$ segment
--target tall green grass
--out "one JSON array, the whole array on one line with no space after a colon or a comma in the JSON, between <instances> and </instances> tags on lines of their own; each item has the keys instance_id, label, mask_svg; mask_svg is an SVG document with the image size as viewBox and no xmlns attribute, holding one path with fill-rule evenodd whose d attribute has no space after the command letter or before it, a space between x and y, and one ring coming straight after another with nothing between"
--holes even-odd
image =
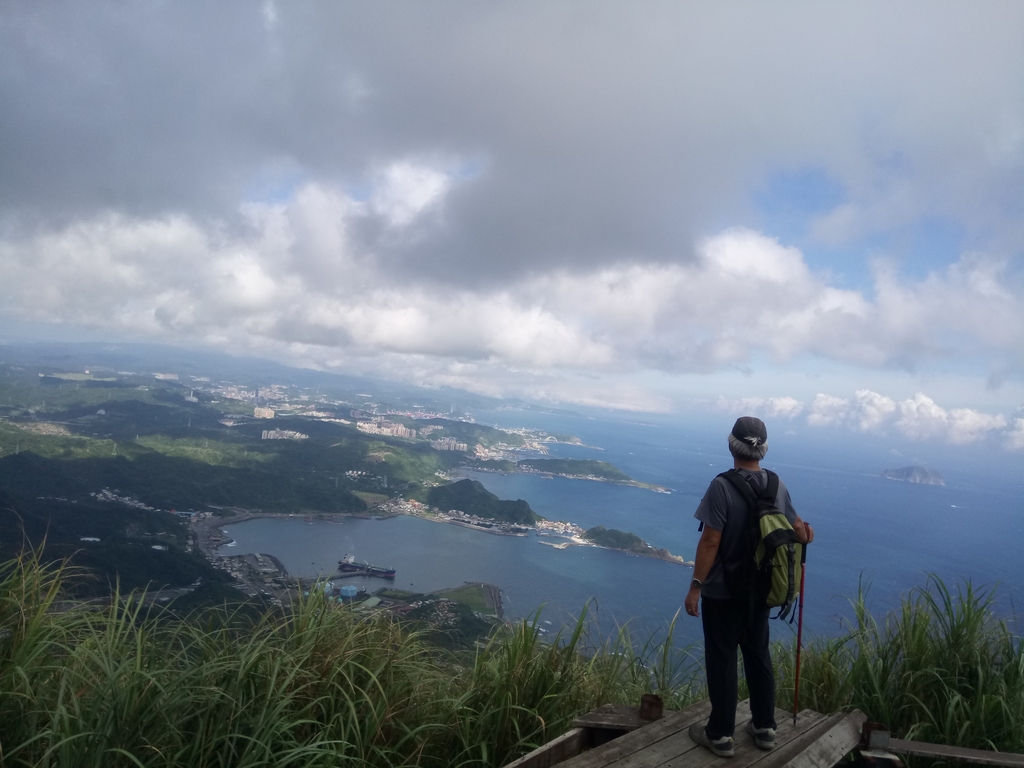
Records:
<instances>
[{"instance_id":1,"label":"tall green grass","mask_svg":"<svg viewBox=\"0 0 1024 768\"><path fill-rule=\"evenodd\" d=\"M452 765L503 765L508 759L565 732L573 718L601 704L612 702L638 704L641 694L655 690L662 695L668 708L681 708L706 696L700 677L700 669L687 649L676 649L673 644L674 620L659 644L650 639L641 646L626 625L608 639L588 635L585 610L568 637L558 637L551 643L541 640L537 620L516 624L510 632L499 634L476 656L465 682L469 685L454 703L455 725L449 756Z\"/></svg>"},{"instance_id":2,"label":"tall green grass","mask_svg":"<svg viewBox=\"0 0 1024 768\"><path fill-rule=\"evenodd\" d=\"M63 584L76 575L61 566L44 565L32 554L0 567L0 766L498 766L564 732L576 715L606 702L636 703L645 691L661 692L668 708L681 708L704 695L700 669L690 652L673 646L674 623L643 644L626 627L608 639L589 634L586 616L555 642L543 642L536 620L507 626L474 653L446 653L385 615L366 619L324 599L316 590L289 610L258 616L225 608L180 619L160 609L148 609L138 595L118 595L102 610L63 602ZM863 592L853 601L854 623L844 637L812 639L803 656L801 705L827 712L856 706L903 737L1008 751L1024 751L1024 652L1020 639L994 614L992 593L964 584L952 590L935 578L906 597L900 609L878 621L868 612ZM792 698L792 647L776 647L781 707Z\"/></svg>"},{"instance_id":3,"label":"tall green grass","mask_svg":"<svg viewBox=\"0 0 1024 768\"><path fill-rule=\"evenodd\" d=\"M626 630L600 648L588 647L584 619L559 643L542 643L536 622L513 625L475 653L461 656L444 652L383 615L367 621L313 593L286 613L271 613L254 620L226 609L177 621L161 611L150 613L138 597L117 595L104 610L55 610L67 572L27 556L0 569L0 766L312 766L361 765L498 766L563 732L574 716L607 701L635 701L652 686L665 685L667 694L692 698L696 689L679 686L679 669L669 641L656 646L664 661L654 658L654 645L639 652Z\"/></svg>"},{"instance_id":4,"label":"tall green grass","mask_svg":"<svg viewBox=\"0 0 1024 768\"><path fill-rule=\"evenodd\" d=\"M934 575L904 598L900 607L880 620L869 612L863 588L851 602L855 619L845 635L837 638L814 638L803 651L800 704L825 713L855 706L902 738L975 748L1024 753L1024 644L1004 618L999 618L994 609L994 591L975 588L968 580L951 588ZM792 706L792 677L794 656L791 648L777 648L775 654L781 680L779 706Z\"/></svg>"}]
</instances>

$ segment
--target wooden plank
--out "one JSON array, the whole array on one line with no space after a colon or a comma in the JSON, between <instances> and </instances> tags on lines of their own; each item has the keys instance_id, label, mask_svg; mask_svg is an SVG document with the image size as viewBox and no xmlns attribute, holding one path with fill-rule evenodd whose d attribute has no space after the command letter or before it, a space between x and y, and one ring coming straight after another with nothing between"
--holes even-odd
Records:
<instances>
[{"instance_id":1,"label":"wooden plank","mask_svg":"<svg viewBox=\"0 0 1024 768\"><path fill-rule=\"evenodd\" d=\"M549 768L582 752L585 747L587 734L583 728L574 728L551 741L541 746L511 763L507 764L504 768Z\"/></svg>"},{"instance_id":2,"label":"wooden plank","mask_svg":"<svg viewBox=\"0 0 1024 768\"><path fill-rule=\"evenodd\" d=\"M758 768L779 768L786 765L806 748L812 742L827 732L846 717L846 713L836 713L828 716L821 716L821 719L805 728L801 727L802 714L798 721L799 737L788 744L781 746L777 746L775 750L765 752L765 757L758 761ZM792 724L791 714L788 721Z\"/></svg>"},{"instance_id":3,"label":"wooden plank","mask_svg":"<svg viewBox=\"0 0 1024 768\"><path fill-rule=\"evenodd\" d=\"M970 763L1000 766L1024 766L1024 755L1013 753L1003 753L987 750L980 750L940 745L914 741L895 739L890 739L888 750L896 753L914 756L958 761Z\"/></svg>"},{"instance_id":4,"label":"wooden plank","mask_svg":"<svg viewBox=\"0 0 1024 768\"><path fill-rule=\"evenodd\" d=\"M754 746L757 753L749 762L750 768L765 768L784 764L778 761L778 757L787 753L797 754L810 733L817 731L823 733L823 726L830 717L809 709L800 711L794 727L792 712L785 712L777 708L775 714L777 726L776 733L776 747L772 750L761 750Z\"/></svg>"},{"instance_id":5,"label":"wooden plank","mask_svg":"<svg viewBox=\"0 0 1024 768\"><path fill-rule=\"evenodd\" d=\"M860 740L862 727L867 717L857 710L847 714L839 713L828 718L819 726L812 729L794 742L789 749L780 751L770 762L763 762L761 768L765 768L769 765L791 768L830 768L856 747Z\"/></svg>"},{"instance_id":6,"label":"wooden plank","mask_svg":"<svg viewBox=\"0 0 1024 768\"><path fill-rule=\"evenodd\" d=\"M612 730L629 731L648 725L652 722L639 717L639 708L626 705L607 704L571 722L573 727L581 727L600 728ZM665 711L664 717L673 713L669 711Z\"/></svg>"},{"instance_id":7,"label":"wooden plank","mask_svg":"<svg viewBox=\"0 0 1024 768\"><path fill-rule=\"evenodd\" d=\"M558 768L601 768L621 759L650 744L655 743L681 731L685 733L691 723L706 719L710 712L710 702L705 700L675 712L634 731L625 734L614 740L568 760Z\"/></svg>"},{"instance_id":8,"label":"wooden plank","mask_svg":"<svg viewBox=\"0 0 1024 768\"><path fill-rule=\"evenodd\" d=\"M711 766L724 765L723 760L728 760L728 766L749 766L757 764L772 753L757 748L752 739L746 732L746 723L750 720L748 712L741 718L738 711L734 735L735 753L734 758L719 758L708 750L698 746L687 737L688 745L679 744L687 750L679 749L676 754L661 762L652 762L648 765L662 768L707 768ZM786 713L776 709L776 719L778 726L776 730L776 750L798 739L824 717L817 713L807 712L794 729L791 715L787 720Z\"/></svg>"},{"instance_id":9,"label":"wooden plank","mask_svg":"<svg viewBox=\"0 0 1024 768\"><path fill-rule=\"evenodd\" d=\"M721 760L708 750L701 748L689 737L688 726L666 738L644 746L632 753L609 765L608 768L650 768L667 764L686 765L702 763L706 755L708 762ZM741 729L750 718L749 699L738 703L736 715L737 730ZM707 715L691 722L704 723Z\"/></svg>"},{"instance_id":10,"label":"wooden plank","mask_svg":"<svg viewBox=\"0 0 1024 768\"><path fill-rule=\"evenodd\" d=\"M810 733L814 731L823 732L827 730L824 726L829 717L810 709L800 710L795 727L792 714L776 707L775 716L777 725L776 732L776 747L772 750L762 750L749 761L748 768L766 768L784 765L785 761L779 759L787 753L791 756L798 753L802 747L800 746Z\"/></svg>"},{"instance_id":11,"label":"wooden plank","mask_svg":"<svg viewBox=\"0 0 1024 768\"><path fill-rule=\"evenodd\" d=\"M692 723L705 721L710 711L710 702L704 700L681 711L669 713L662 719L642 726L590 751L579 753L589 739L584 735L581 742L567 734L510 764L507 768L616 768L714 768L726 760L735 768L779 768L788 764L798 768L829 768L859 742L860 727L865 718L858 712L827 717L809 710L802 711L794 728L791 714L777 710L776 749L772 751L759 750L744 730L750 717L749 700L744 700L737 708L736 731L736 755L733 759L719 758L690 739L688 729ZM637 711L631 707L606 705L587 715L597 722ZM555 760L557 746L564 739L567 746L561 757ZM587 728L573 729L588 734ZM532 758L538 762L525 762Z\"/></svg>"}]
</instances>

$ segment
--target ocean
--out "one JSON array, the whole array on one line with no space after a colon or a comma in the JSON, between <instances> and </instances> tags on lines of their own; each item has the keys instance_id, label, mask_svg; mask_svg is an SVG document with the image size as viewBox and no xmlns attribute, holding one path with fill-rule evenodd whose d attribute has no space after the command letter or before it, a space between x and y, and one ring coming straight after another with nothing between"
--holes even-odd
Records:
<instances>
[{"instance_id":1,"label":"ocean","mask_svg":"<svg viewBox=\"0 0 1024 768\"><path fill-rule=\"evenodd\" d=\"M951 585L968 578L976 586L997 587L1000 609L1010 614L1024 584L1024 489L1017 474L964 466L947 458L946 486L915 485L883 479L881 469L910 463L869 443L843 445L841 453L822 439L770 433L770 451L763 465L778 472L789 488L799 514L816 528L816 541L809 549L806 582L805 631L834 636L852 614L848 603L864 585L873 611L879 615L898 604L900 597L935 574ZM424 592L475 581L501 586L507 617L532 617L539 611L541 626L552 633L587 607L605 634L618 623L629 622L641 636L662 632L679 609L692 573L689 567L584 546L558 550L540 544L537 537L503 537L409 517L382 520L308 521L298 518L253 520L226 528L236 544L224 553L263 552L273 554L296 576L328 575L344 553L398 570L395 587ZM732 421L572 416L513 411L475 413L478 422L505 427L526 427L575 434L589 446L551 445L551 456L607 460L636 479L668 487L670 494L606 483L535 475L465 472L502 498L524 498L540 515L589 527L597 525L631 531L653 544L692 560L699 535L693 513L712 477L732 465L724 441ZM679 643L700 642L700 622L681 613L675 630ZM773 621L773 632L781 639L796 626ZM366 580L371 591L385 582Z\"/></svg>"}]
</instances>

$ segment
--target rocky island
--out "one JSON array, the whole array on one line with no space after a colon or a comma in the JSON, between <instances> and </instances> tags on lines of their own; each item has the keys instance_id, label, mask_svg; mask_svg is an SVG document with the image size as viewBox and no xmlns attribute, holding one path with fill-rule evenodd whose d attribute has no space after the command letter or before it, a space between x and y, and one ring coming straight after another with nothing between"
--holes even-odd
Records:
<instances>
[{"instance_id":1,"label":"rocky island","mask_svg":"<svg viewBox=\"0 0 1024 768\"><path fill-rule=\"evenodd\" d=\"M679 556L675 555L664 549L653 547L635 534L614 529L607 529L603 526L597 526L583 532L582 538L596 546L623 551L629 553L653 558L684 565L692 565Z\"/></svg>"},{"instance_id":2,"label":"rocky island","mask_svg":"<svg viewBox=\"0 0 1024 768\"><path fill-rule=\"evenodd\" d=\"M881 476L885 478L905 482L930 485L937 485L941 486L945 484L943 478L939 473L932 471L920 466L909 466L900 468L883 470Z\"/></svg>"}]
</instances>

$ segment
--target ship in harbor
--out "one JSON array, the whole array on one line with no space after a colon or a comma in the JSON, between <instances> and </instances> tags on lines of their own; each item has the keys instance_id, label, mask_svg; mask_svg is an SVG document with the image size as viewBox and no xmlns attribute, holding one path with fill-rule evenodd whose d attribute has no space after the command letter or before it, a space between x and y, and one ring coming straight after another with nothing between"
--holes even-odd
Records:
<instances>
[{"instance_id":1,"label":"ship in harbor","mask_svg":"<svg viewBox=\"0 0 1024 768\"><path fill-rule=\"evenodd\" d=\"M363 573L369 576L374 576L391 579L395 578L396 572L396 568L388 568L372 565L366 562L360 562L356 561L353 555L347 554L338 562L340 572L353 573Z\"/></svg>"}]
</instances>

